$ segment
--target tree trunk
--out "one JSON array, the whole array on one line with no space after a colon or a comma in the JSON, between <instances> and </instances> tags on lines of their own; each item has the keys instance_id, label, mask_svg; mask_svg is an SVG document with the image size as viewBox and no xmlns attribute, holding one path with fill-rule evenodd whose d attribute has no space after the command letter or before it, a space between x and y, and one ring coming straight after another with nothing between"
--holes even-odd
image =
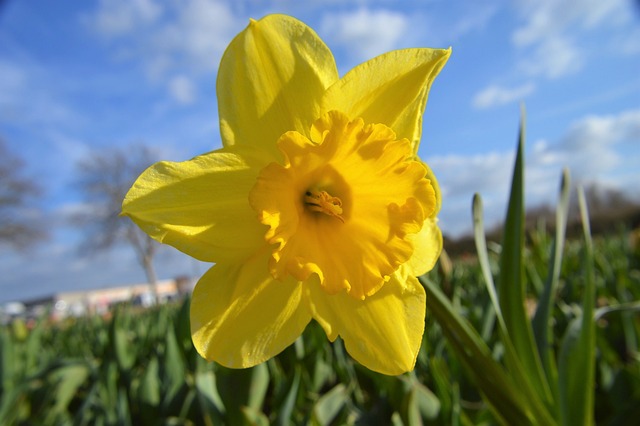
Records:
<instances>
[{"instance_id":1,"label":"tree trunk","mask_svg":"<svg viewBox=\"0 0 640 426\"><path fill-rule=\"evenodd\" d=\"M154 266L153 265L153 255L145 255L142 259L143 265L147 279L152 291L153 303L156 304L159 302L158 288L157 283L157 278Z\"/></svg>"}]
</instances>

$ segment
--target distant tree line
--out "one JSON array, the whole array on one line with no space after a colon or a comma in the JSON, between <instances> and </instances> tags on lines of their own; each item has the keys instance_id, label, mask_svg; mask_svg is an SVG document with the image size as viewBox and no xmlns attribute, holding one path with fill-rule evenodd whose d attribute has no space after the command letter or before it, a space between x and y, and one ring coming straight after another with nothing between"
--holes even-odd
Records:
<instances>
[{"instance_id":1,"label":"distant tree line","mask_svg":"<svg viewBox=\"0 0 640 426\"><path fill-rule=\"evenodd\" d=\"M602 187L596 184L585 187L585 196L589 210L591 230L594 235L616 232L622 229L634 229L640 227L640 202L632 200L620 190ZM543 226L547 231L551 232L555 231L555 209L548 205L544 204L526 210L525 228L530 230ZM444 236L444 246L450 256L456 256L464 254L475 254L476 250L473 235L467 235L454 239ZM567 236L571 238L581 236L582 230L579 220L577 193L574 189L570 203L570 208L567 227ZM498 224L486 231L487 240L498 243L502 241L503 224Z\"/></svg>"},{"instance_id":2,"label":"distant tree line","mask_svg":"<svg viewBox=\"0 0 640 426\"><path fill-rule=\"evenodd\" d=\"M85 238L81 247L89 252L104 251L123 243L129 245L134 251L140 264L144 269L148 282L155 288L157 278L153 261L159 245L138 227L127 217L120 216L123 199L136 178L148 167L158 160L157 155L149 148L143 145L134 145L122 148L114 148L100 152L94 152L77 164L77 178L76 185L86 206L72 218L73 223L86 229Z\"/></svg>"},{"instance_id":3,"label":"distant tree line","mask_svg":"<svg viewBox=\"0 0 640 426\"><path fill-rule=\"evenodd\" d=\"M120 216L121 205L126 193L139 174L158 159L151 149L142 145L133 145L122 148L116 148L92 153L77 164L77 177L75 186L81 198L82 206L70 219L70 223L85 230L80 249L83 253L93 253L110 249L121 244L129 245L134 251L145 272L148 282L154 285L157 281L153 260L159 245L138 228L129 218ZM24 250L45 239L47 234L40 201L43 196L43 190L34 178L27 175L24 160L10 152L3 139L0 139L0 248L8 248L12 250Z\"/></svg>"},{"instance_id":4,"label":"distant tree line","mask_svg":"<svg viewBox=\"0 0 640 426\"><path fill-rule=\"evenodd\" d=\"M9 151L4 140L0 138L0 247L4 246L13 249L24 250L46 237L47 233L40 216L40 205L39 200L42 194L42 189L33 178L25 174L25 164L23 160Z\"/></svg>"}]
</instances>

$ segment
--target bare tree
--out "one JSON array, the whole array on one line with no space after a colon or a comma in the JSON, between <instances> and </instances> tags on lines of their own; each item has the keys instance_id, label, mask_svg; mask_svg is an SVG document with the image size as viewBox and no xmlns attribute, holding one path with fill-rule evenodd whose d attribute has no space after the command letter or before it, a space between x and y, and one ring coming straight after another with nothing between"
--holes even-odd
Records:
<instances>
[{"instance_id":1,"label":"bare tree","mask_svg":"<svg viewBox=\"0 0 640 426\"><path fill-rule=\"evenodd\" d=\"M4 141L0 138L0 246L6 245L19 250L23 250L46 236L42 223L38 218L39 213L38 200L41 194L41 189L33 180L23 175L24 163L21 159L9 152Z\"/></svg>"},{"instance_id":2,"label":"bare tree","mask_svg":"<svg viewBox=\"0 0 640 426\"><path fill-rule=\"evenodd\" d=\"M135 180L148 166L157 161L156 157L148 147L136 145L127 148L113 149L92 155L77 164L78 176L77 184L86 204L82 212L75 215L72 221L89 229L82 247L90 252L107 250L120 243L129 244L134 250L157 299L157 279L153 262L159 244L142 231L127 217L120 216L122 202L127 192Z\"/></svg>"}]
</instances>

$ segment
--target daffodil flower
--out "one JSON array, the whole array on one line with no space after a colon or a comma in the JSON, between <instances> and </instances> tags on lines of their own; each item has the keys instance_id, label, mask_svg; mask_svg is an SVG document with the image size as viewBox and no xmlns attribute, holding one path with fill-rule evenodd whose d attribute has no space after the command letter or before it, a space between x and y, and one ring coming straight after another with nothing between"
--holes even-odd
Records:
<instances>
[{"instance_id":1,"label":"daffodil flower","mask_svg":"<svg viewBox=\"0 0 640 426\"><path fill-rule=\"evenodd\" d=\"M449 49L407 49L387 53L358 66L340 78L331 51L308 26L289 16L271 15L251 23L231 42L221 61L216 83L223 148L181 163L159 162L139 176L124 200L123 211L149 235L200 260L216 264L198 281L192 297L191 322L193 343L203 357L233 368L250 367L273 357L297 339L312 319L318 321L332 342L340 335L351 356L369 369L394 376L413 369L424 331L425 292L415 277L431 270L440 253L443 239L435 221L441 203L437 183L429 168L416 157L429 87L451 54Z\"/></svg>"}]
</instances>

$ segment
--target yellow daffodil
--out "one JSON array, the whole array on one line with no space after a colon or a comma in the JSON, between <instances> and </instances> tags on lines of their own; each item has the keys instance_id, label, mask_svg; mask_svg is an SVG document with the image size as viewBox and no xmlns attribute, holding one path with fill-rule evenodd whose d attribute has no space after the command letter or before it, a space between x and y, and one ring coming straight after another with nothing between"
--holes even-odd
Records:
<instances>
[{"instance_id":1,"label":"yellow daffodil","mask_svg":"<svg viewBox=\"0 0 640 426\"><path fill-rule=\"evenodd\" d=\"M140 175L123 202L123 211L151 236L203 261L216 263L198 282L192 297L191 320L193 342L202 356L233 368L250 367L271 358L291 344L313 318L321 324L331 342L341 336L350 355L368 368L387 374L399 374L413 369L424 329L425 292L415 277L431 269L440 253L443 240L435 220L441 202L438 186L429 168L416 157L421 131L421 120L430 86L450 55L450 49L405 49L385 54L356 67L340 79L332 53L310 28L289 16L271 15L251 23L231 43L222 58L217 82L222 148L182 163L159 162Z\"/></svg>"}]
</instances>

